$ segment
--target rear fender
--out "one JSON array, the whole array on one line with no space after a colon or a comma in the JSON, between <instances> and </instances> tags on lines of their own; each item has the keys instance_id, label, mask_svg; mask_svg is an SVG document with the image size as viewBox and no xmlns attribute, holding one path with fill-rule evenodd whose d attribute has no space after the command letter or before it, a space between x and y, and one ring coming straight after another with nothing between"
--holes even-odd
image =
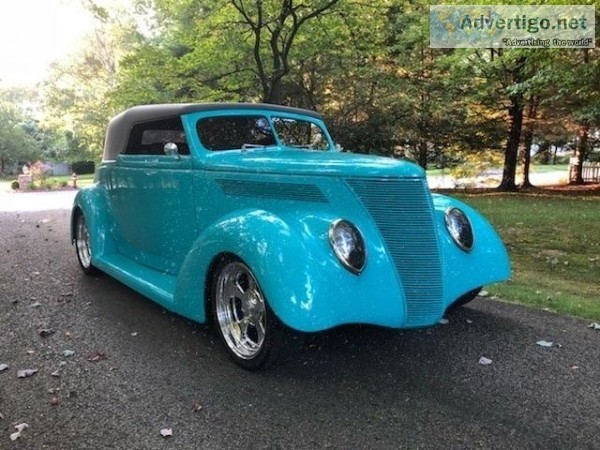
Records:
<instances>
[{"instance_id":1,"label":"rear fender","mask_svg":"<svg viewBox=\"0 0 600 450\"><path fill-rule=\"evenodd\" d=\"M76 230L75 230L77 213L83 213L87 224L90 237L90 244L92 252L92 264L95 264L103 255L113 253L115 248L111 233L111 222L108 213L109 209L106 192L97 185L93 185L79 191L74 199L74 203L71 214L71 243L74 243Z\"/></svg>"}]
</instances>

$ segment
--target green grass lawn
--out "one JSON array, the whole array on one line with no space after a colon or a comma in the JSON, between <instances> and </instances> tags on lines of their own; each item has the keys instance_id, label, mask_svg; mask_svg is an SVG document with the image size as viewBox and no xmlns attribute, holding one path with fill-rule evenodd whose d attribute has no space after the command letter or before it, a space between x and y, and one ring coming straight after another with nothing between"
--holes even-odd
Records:
<instances>
[{"instance_id":1,"label":"green grass lawn","mask_svg":"<svg viewBox=\"0 0 600 450\"><path fill-rule=\"evenodd\" d=\"M93 184L94 174L86 174L84 175L78 175L77 186L81 188ZM59 185L66 182L71 187L71 175L63 176L48 177L46 181L49 183Z\"/></svg>"},{"instance_id":2,"label":"green grass lawn","mask_svg":"<svg viewBox=\"0 0 600 450\"><path fill-rule=\"evenodd\" d=\"M532 165L530 169L531 173L544 173L561 171L562 172L568 172L569 166L568 164L558 164L554 165Z\"/></svg>"},{"instance_id":3,"label":"green grass lawn","mask_svg":"<svg viewBox=\"0 0 600 450\"><path fill-rule=\"evenodd\" d=\"M45 186L51 189L59 189L72 186L70 174L65 176L56 176L48 177L45 181ZM93 184L94 174L87 174L83 175L78 175L77 186L80 188ZM0 178L0 191L10 191L11 182L17 178L14 176L10 177L6 177Z\"/></svg>"},{"instance_id":4,"label":"green grass lawn","mask_svg":"<svg viewBox=\"0 0 600 450\"><path fill-rule=\"evenodd\" d=\"M460 195L461 199L483 212L500 233L510 253L513 271L512 279L508 282L486 287L490 293L507 300L600 321L600 196L562 196L514 194L482 194L476 195Z\"/></svg>"},{"instance_id":5,"label":"green grass lawn","mask_svg":"<svg viewBox=\"0 0 600 450\"><path fill-rule=\"evenodd\" d=\"M530 171L532 173L540 173L557 172L559 171L567 173L569 165L567 164L545 165L541 165L535 164L531 166ZM447 168L443 170L435 168L437 169L428 169L427 172L428 175L436 175L449 174L449 169ZM501 169L501 167L497 167L497 169Z\"/></svg>"}]
</instances>

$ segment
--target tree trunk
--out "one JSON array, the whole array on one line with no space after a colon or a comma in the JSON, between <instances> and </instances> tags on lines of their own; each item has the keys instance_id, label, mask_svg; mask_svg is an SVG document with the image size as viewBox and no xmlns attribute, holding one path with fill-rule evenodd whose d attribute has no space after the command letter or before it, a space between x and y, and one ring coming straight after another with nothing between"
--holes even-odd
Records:
<instances>
[{"instance_id":1,"label":"tree trunk","mask_svg":"<svg viewBox=\"0 0 600 450\"><path fill-rule=\"evenodd\" d=\"M579 185L584 184L583 173L583 165L587 152L588 139L589 131L589 124L582 124L579 129L578 142L575 152L575 157L576 159L574 169L574 174L573 179L569 180L571 184L577 184Z\"/></svg>"},{"instance_id":2,"label":"tree trunk","mask_svg":"<svg viewBox=\"0 0 600 450\"><path fill-rule=\"evenodd\" d=\"M427 142L423 140L421 140L418 145L418 164L426 171L427 167L428 157L427 159L428 153Z\"/></svg>"},{"instance_id":3,"label":"tree trunk","mask_svg":"<svg viewBox=\"0 0 600 450\"><path fill-rule=\"evenodd\" d=\"M515 181L518 155L518 149L521 136L523 117L522 95L510 96L511 102L511 106L509 109L510 124L511 123L508 140L506 146L502 180L497 190L506 191L517 191L517 186Z\"/></svg>"},{"instance_id":4,"label":"tree trunk","mask_svg":"<svg viewBox=\"0 0 600 450\"><path fill-rule=\"evenodd\" d=\"M0 175L4 175L5 173L5 160L2 156L2 158L0 158Z\"/></svg>"},{"instance_id":5,"label":"tree trunk","mask_svg":"<svg viewBox=\"0 0 600 450\"><path fill-rule=\"evenodd\" d=\"M523 138L523 180L521 188L526 188L533 187L530 181L529 174L530 170L531 156L531 148L533 140L533 131L530 126L526 131Z\"/></svg>"}]
</instances>

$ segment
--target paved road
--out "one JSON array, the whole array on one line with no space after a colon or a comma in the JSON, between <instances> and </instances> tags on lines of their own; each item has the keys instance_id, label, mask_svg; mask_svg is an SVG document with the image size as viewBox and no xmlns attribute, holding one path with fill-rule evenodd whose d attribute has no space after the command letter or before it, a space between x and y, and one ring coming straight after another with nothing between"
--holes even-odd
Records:
<instances>
[{"instance_id":1,"label":"paved road","mask_svg":"<svg viewBox=\"0 0 600 450\"><path fill-rule=\"evenodd\" d=\"M267 373L247 373L230 363L210 330L169 313L107 277L92 278L81 275L67 237L68 210L0 213L0 363L11 366L0 374L0 449L153 449L274 448L556 448L600 448L600 332L587 328L588 322L484 299L448 316L449 324L427 330L402 332L365 327L343 328L314 336ZM25 422L30 426L17 441L11 443L12 424ZM17 379L18 369L38 369L31 378ZM559 343L562 347L542 348L535 343L542 339ZM100 351L107 359L92 363L86 360ZM164 440L158 431L172 427L173 437ZM486 367L477 363L482 355L494 361ZM43 339L38 332L49 328L56 333ZM74 356L64 357L63 350L74 350ZM60 404L50 405L54 397Z\"/></svg>"}]
</instances>

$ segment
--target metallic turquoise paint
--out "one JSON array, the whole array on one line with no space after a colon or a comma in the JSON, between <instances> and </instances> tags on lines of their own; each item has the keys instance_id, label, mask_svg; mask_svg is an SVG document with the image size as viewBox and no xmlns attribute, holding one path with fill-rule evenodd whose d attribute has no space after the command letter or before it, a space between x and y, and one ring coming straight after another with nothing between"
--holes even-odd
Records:
<instances>
[{"instance_id":1,"label":"metallic turquoise paint","mask_svg":"<svg viewBox=\"0 0 600 450\"><path fill-rule=\"evenodd\" d=\"M484 217L468 205L450 197L438 194L432 194L438 228L439 239L442 246L442 251L444 275L444 294L445 304L449 306L453 302L459 297L469 291L487 284L503 281L510 277L510 264L508 254L498 234ZM462 210L468 217L472 225L474 233L474 246L470 252L465 252L456 246L446 229L444 218L445 211L453 206Z\"/></svg>"},{"instance_id":2,"label":"metallic turquoise paint","mask_svg":"<svg viewBox=\"0 0 600 450\"><path fill-rule=\"evenodd\" d=\"M205 294L211 281L210 267L221 254L232 254L242 259L253 271L271 308L285 324L302 331L317 331L348 323L364 323L400 328L407 326L404 290L379 229L345 180L349 177L424 179L424 171L413 164L393 159L328 151L306 151L282 147L210 152L203 148L195 132L195 123L199 118L222 113L214 111L188 114L182 117L191 152L191 156L121 156L98 167L95 185L78 192L74 210L82 210L90 229L93 265L170 310L199 322L205 322L208 315ZM506 279L510 274L508 256L498 236L485 219L468 206L448 197L432 195L443 273L443 306L435 315L432 325L444 314L445 308L463 294L485 284ZM342 266L333 253L328 240L329 225L336 219L346 219L355 224L365 238L368 256L364 271L359 275L352 274ZM475 234L475 246L469 254L460 250L449 237L444 222L444 211L451 206L462 208L471 220ZM288 115L302 118L327 128L317 118ZM226 110L223 114L249 113ZM269 117L269 110L259 112ZM278 112L272 115L289 116Z\"/></svg>"}]
</instances>

